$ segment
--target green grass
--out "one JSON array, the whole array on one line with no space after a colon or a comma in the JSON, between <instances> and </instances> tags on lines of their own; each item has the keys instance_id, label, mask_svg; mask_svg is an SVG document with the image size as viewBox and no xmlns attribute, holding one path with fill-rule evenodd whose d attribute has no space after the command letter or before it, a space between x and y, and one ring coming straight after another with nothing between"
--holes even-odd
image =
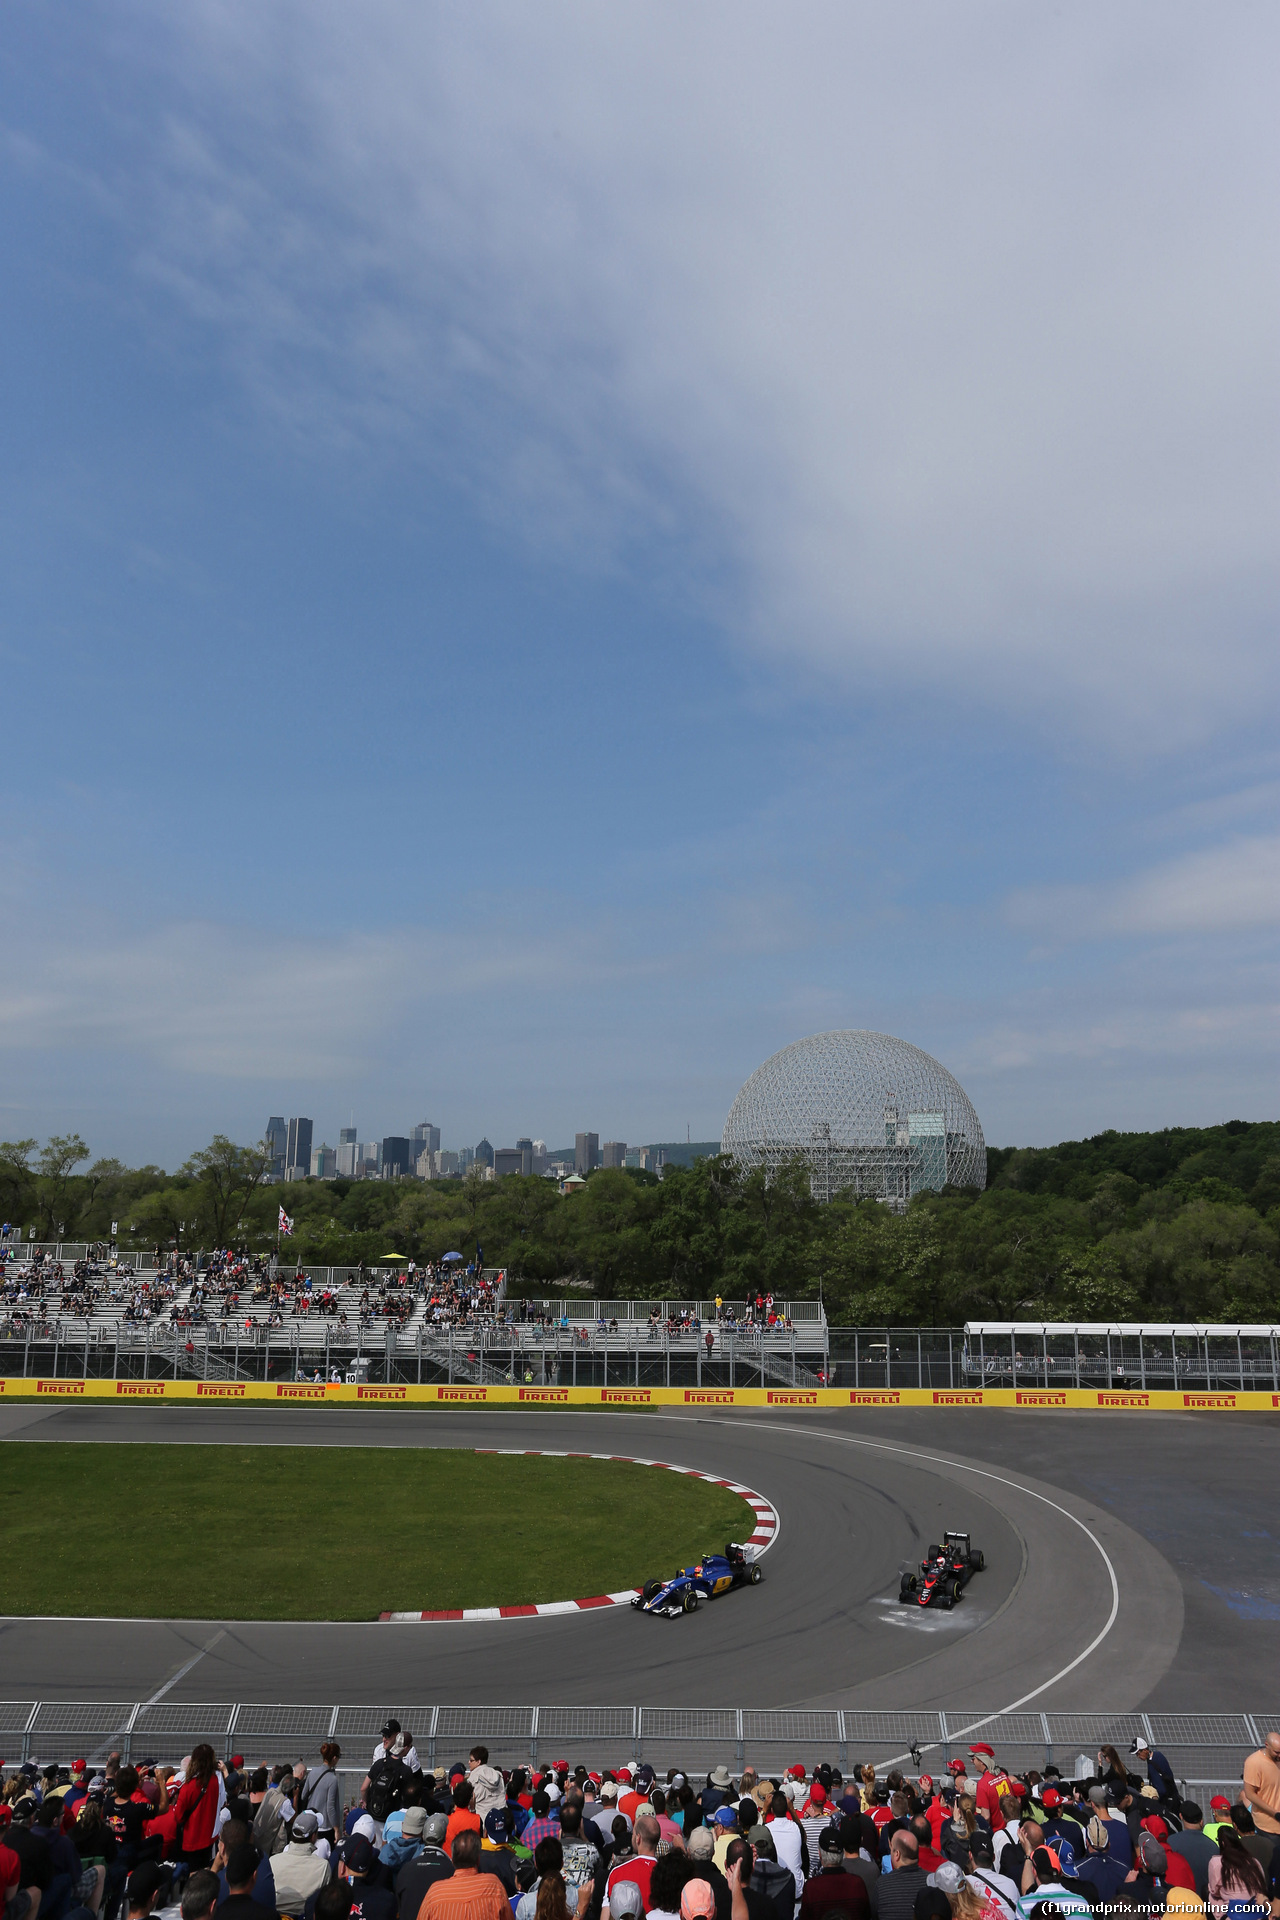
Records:
<instances>
[{"instance_id":1,"label":"green grass","mask_svg":"<svg viewBox=\"0 0 1280 1920\"><path fill-rule=\"evenodd\" d=\"M10 1488L0 1507L0 1609L2 1613L262 1619L370 1619L382 1611L525 1604L582 1597L635 1585L754 1531L754 1513L740 1497L690 1477L622 1463L425 1449L21 1442L6 1447Z\"/></svg>"}]
</instances>

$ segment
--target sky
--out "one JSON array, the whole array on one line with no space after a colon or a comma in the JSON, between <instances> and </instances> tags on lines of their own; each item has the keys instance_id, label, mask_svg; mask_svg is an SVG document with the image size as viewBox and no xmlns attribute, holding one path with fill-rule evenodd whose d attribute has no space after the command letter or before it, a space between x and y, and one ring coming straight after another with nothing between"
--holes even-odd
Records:
<instances>
[{"instance_id":1,"label":"sky","mask_svg":"<svg viewBox=\"0 0 1280 1920\"><path fill-rule=\"evenodd\" d=\"M963 1081L992 1144L1044 1144L1101 1131L1277 1115L1280 651L1277 647L1276 11L1265 4L877 5L412 5L409 0L115 0L66 11L10 0L0 32L0 682L4 695L0 1131L8 1139L79 1129L94 1153L174 1167L218 1131L251 1142L275 1112L376 1138L431 1119L445 1141L716 1138L739 1085L776 1048L825 1028L871 1027L923 1046Z\"/></svg>"}]
</instances>

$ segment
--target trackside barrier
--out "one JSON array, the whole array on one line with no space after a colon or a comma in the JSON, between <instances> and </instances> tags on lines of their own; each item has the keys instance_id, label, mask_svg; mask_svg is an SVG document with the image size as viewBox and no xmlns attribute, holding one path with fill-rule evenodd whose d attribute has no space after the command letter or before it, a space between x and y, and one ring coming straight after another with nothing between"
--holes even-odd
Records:
<instances>
[{"instance_id":1,"label":"trackside barrier","mask_svg":"<svg viewBox=\"0 0 1280 1920\"><path fill-rule=\"evenodd\" d=\"M27 1701L0 1701L0 1753L6 1766L87 1757L92 1767L117 1751L125 1761L176 1762L206 1739L223 1758L237 1751L251 1763L283 1763L317 1756L320 1741L334 1740L343 1748L344 1771L361 1778L389 1713L410 1730L424 1766L439 1771L483 1740L496 1764L507 1767L560 1758L601 1766L645 1759L656 1767L707 1771L722 1763L776 1774L791 1763L909 1763L914 1745L922 1766L935 1774L952 1754L965 1755L970 1739L987 1740L1013 1771L1054 1764L1073 1777L1077 1754L1092 1757L1103 1744L1126 1744L1140 1733L1168 1755L1185 1785L1225 1788L1238 1797L1243 1759L1280 1723L1280 1713L1000 1713L923 1710L854 1711L729 1708L382 1705Z\"/></svg>"},{"instance_id":2,"label":"trackside barrier","mask_svg":"<svg viewBox=\"0 0 1280 1920\"><path fill-rule=\"evenodd\" d=\"M239 1401L412 1405L426 1407L495 1406L624 1409L705 1406L779 1410L922 1407L1190 1412L1280 1412L1280 1392L1042 1388L871 1388L530 1386L498 1384L329 1384L295 1381L173 1380L9 1377L0 1380L0 1400L45 1398L126 1401L198 1401L209 1404Z\"/></svg>"}]
</instances>

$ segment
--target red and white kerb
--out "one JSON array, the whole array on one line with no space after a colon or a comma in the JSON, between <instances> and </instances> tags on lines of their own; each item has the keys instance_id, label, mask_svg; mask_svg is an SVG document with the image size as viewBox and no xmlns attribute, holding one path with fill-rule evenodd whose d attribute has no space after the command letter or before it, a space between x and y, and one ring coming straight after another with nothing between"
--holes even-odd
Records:
<instances>
[{"instance_id":1,"label":"red and white kerb","mask_svg":"<svg viewBox=\"0 0 1280 1920\"><path fill-rule=\"evenodd\" d=\"M583 1458L651 1467L700 1479L741 1496L755 1512L755 1529L743 1545L751 1547L757 1558L776 1542L780 1531L780 1517L772 1503L755 1491L735 1481L693 1468L635 1456L542 1449L475 1449L479 1453L556 1458ZM410 1622L489 1621L559 1615L629 1604L638 1590L633 1588L618 1592L562 1601L515 1606L481 1608L384 1612L378 1617L385 1622Z\"/></svg>"}]
</instances>

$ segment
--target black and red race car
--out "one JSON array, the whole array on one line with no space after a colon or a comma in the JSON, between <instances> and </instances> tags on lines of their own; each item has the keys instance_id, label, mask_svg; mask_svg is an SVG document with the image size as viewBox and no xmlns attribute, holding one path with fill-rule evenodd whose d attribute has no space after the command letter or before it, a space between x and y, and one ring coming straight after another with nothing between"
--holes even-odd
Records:
<instances>
[{"instance_id":1,"label":"black and red race car","mask_svg":"<svg viewBox=\"0 0 1280 1920\"><path fill-rule=\"evenodd\" d=\"M901 1603L923 1607L934 1606L949 1610L960 1596L972 1575L985 1567L984 1552L972 1547L969 1532L947 1531L941 1545L931 1543L918 1571L906 1566L901 1573L899 1599Z\"/></svg>"}]
</instances>

